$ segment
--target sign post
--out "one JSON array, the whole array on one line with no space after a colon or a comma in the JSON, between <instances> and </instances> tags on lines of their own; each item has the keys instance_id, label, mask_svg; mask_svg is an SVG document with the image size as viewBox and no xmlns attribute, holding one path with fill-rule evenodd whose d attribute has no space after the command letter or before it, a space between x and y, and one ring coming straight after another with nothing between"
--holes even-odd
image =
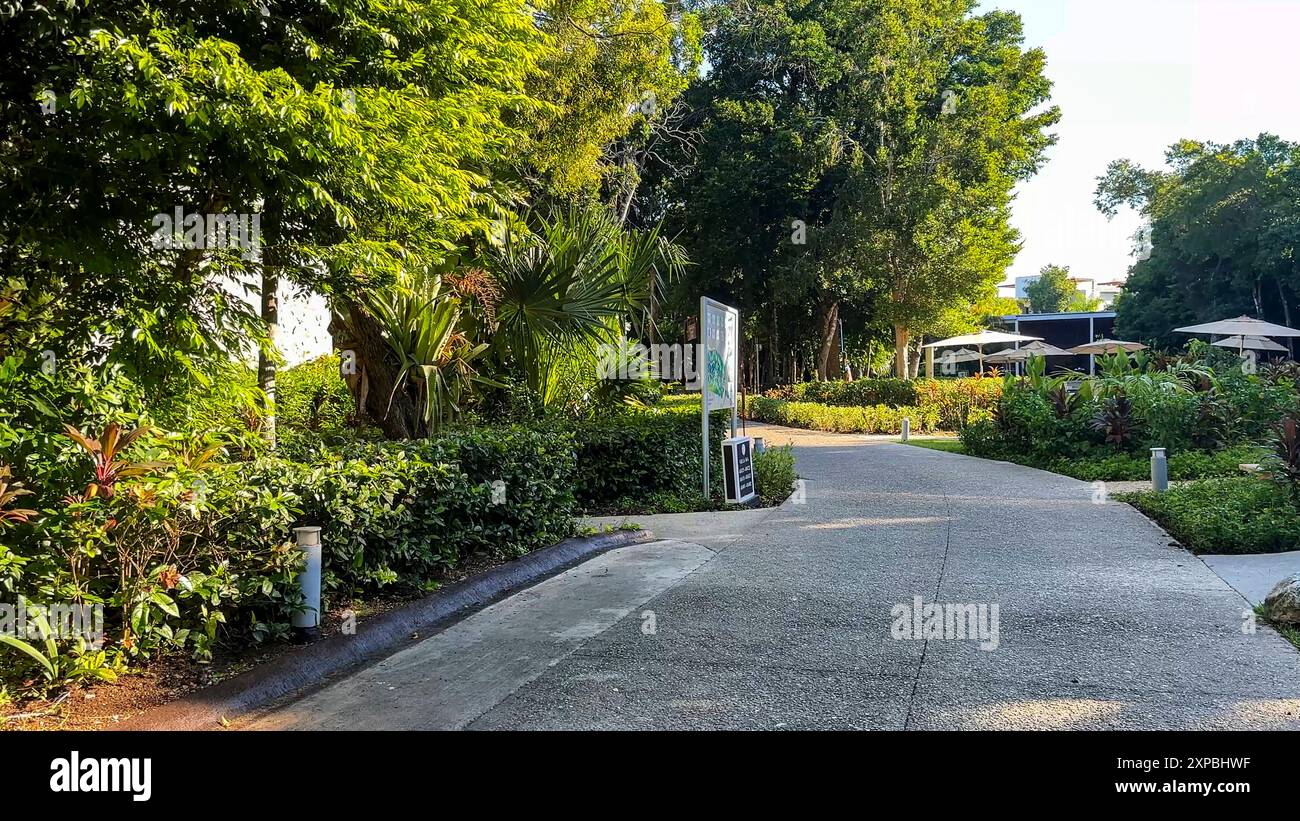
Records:
<instances>
[{"instance_id":1,"label":"sign post","mask_svg":"<svg viewBox=\"0 0 1300 821\"><path fill-rule=\"evenodd\" d=\"M706 297L700 297L700 312L701 345L699 349L703 362L696 362L696 370L700 375L702 392L702 450L703 460L702 483L704 498L710 498L710 467L709 414L711 409L732 409L731 436L735 437L737 422L737 408L736 403L738 371L739 314L736 309Z\"/></svg>"}]
</instances>

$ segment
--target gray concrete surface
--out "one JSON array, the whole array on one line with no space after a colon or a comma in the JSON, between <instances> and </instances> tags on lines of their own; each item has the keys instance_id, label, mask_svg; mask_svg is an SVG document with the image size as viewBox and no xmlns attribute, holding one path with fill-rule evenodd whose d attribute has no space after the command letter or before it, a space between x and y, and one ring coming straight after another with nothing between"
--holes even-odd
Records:
<instances>
[{"instance_id":1,"label":"gray concrete surface","mask_svg":"<svg viewBox=\"0 0 1300 821\"><path fill-rule=\"evenodd\" d=\"M659 538L689 541L716 550L723 549L743 536L775 513L777 508L757 508L759 509L669 514L588 517L581 520L581 525L594 527L617 526L628 523L636 523Z\"/></svg>"},{"instance_id":2,"label":"gray concrete surface","mask_svg":"<svg viewBox=\"0 0 1300 821\"><path fill-rule=\"evenodd\" d=\"M712 557L712 552L700 546L664 540L622 548L609 552L490 606L459 623L368 668L295 701L250 718L238 726L254 729L458 729L564 658L581 643L628 616L642 623L635 608Z\"/></svg>"},{"instance_id":3,"label":"gray concrete surface","mask_svg":"<svg viewBox=\"0 0 1300 821\"><path fill-rule=\"evenodd\" d=\"M1291 575L1300 572L1300 550L1280 553L1249 555L1221 555L1207 554L1199 557L1223 580L1253 604L1260 604L1277 583Z\"/></svg>"},{"instance_id":4,"label":"gray concrete surface","mask_svg":"<svg viewBox=\"0 0 1300 821\"><path fill-rule=\"evenodd\" d=\"M751 425L772 443L793 442L807 492L805 505L789 501L684 575L604 602L595 587L581 612L557 608L544 584L509 604L513 615L473 638L432 639L368 672L362 681L336 684L332 695L290 707L298 726L453 727L444 699L465 699L478 687L470 729L796 729L1300 728L1300 653L1266 626L1247 633L1247 600L1143 516L1124 503L1093 504L1090 484L1014 465L867 439ZM893 608L916 597L927 603L999 605L998 647L990 652L963 638L892 638ZM548 635L573 630L572 639L545 652L516 649L509 637L535 620L545 623ZM640 613L655 613L656 631L644 633ZM514 668L512 654L526 656L525 671Z\"/></svg>"}]
</instances>

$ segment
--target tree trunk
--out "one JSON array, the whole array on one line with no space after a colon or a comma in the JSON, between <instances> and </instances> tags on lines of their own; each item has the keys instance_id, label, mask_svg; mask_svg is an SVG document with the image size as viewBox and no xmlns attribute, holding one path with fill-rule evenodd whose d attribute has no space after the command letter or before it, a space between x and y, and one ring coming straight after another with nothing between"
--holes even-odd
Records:
<instances>
[{"instance_id":1,"label":"tree trunk","mask_svg":"<svg viewBox=\"0 0 1300 821\"><path fill-rule=\"evenodd\" d=\"M341 348L355 353L356 374L345 377L359 405L389 439L411 439L424 435L422 408L414 380L408 378L394 395L393 389L398 376L398 369L393 362L391 351L377 323L359 307L354 304L348 306L347 322L332 324L331 329Z\"/></svg>"},{"instance_id":2,"label":"tree trunk","mask_svg":"<svg viewBox=\"0 0 1300 821\"><path fill-rule=\"evenodd\" d=\"M908 329L900 324L894 324L895 350L895 377L902 378L907 378L907 349L909 338Z\"/></svg>"},{"instance_id":3,"label":"tree trunk","mask_svg":"<svg viewBox=\"0 0 1300 821\"><path fill-rule=\"evenodd\" d=\"M258 387L266 396L262 423L262 432L270 447L274 449L277 443L275 402L276 392L276 364L274 356L279 333L278 308L278 294L280 279L280 257L282 250L280 246L283 236L280 213L267 210L266 225L263 233L266 240L261 253L261 317L265 324L270 350L259 350L258 361Z\"/></svg>"},{"instance_id":4,"label":"tree trunk","mask_svg":"<svg viewBox=\"0 0 1300 821\"><path fill-rule=\"evenodd\" d=\"M838 318L839 305L837 300L827 300L823 301L820 323L821 342L817 362L817 376L819 380L829 379L838 374L838 357L835 350L835 343L837 338Z\"/></svg>"},{"instance_id":5,"label":"tree trunk","mask_svg":"<svg viewBox=\"0 0 1300 821\"><path fill-rule=\"evenodd\" d=\"M1281 279L1275 278L1279 297L1282 307L1284 320L1284 324L1289 327L1293 327L1291 317L1291 309ZM1286 340L1289 358L1295 359L1294 341L1294 337L1288 337Z\"/></svg>"}]
</instances>

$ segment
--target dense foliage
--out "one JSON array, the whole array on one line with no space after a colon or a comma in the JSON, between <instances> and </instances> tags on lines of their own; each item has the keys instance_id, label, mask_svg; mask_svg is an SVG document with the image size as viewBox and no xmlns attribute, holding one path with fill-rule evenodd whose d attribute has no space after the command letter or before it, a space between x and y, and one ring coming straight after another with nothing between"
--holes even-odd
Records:
<instances>
[{"instance_id":1,"label":"dense foliage","mask_svg":"<svg viewBox=\"0 0 1300 821\"><path fill-rule=\"evenodd\" d=\"M698 266L681 295L685 313L701 292L721 298L755 320L751 333L767 354L764 382L796 381L805 368L823 378L840 372L834 349L840 319L860 341L885 335L901 359L913 335L944 330L952 321L976 322L1014 254L1017 235L1008 222L1011 190L1039 167L1060 112L1046 104L1050 87L1041 50L1024 48L1019 15L997 9L978 13L972 0L765 0L709 6L705 42L710 70L683 94L694 136L669 145L655 171L661 209Z\"/></svg>"},{"instance_id":2,"label":"dense foliage","mask_svg":"<svg viewBox=\"0 0 1300 821\"><path fill-rule=\"evenodd\" d=\"M864 379L853 381L823 381L805 382L768 391L767 396L771 398L837 406L856 406L867 407L881 405L891 408L916 409L921 418L934 420L932 424L943 430L959 430L971 420L986 417L1001 394L1003 383L998 379L977 377L966 379ZM770 412L771 405L764 405L756 413Z\"/></svg>"},{"instance_id":3,"label":"dense foliage","mask_svg":"<svg viewBox=\"0 0 1300 821\"><path fill-rule=\"evenodd\" d=\"M1300 145L1263 133L1255 139L1223 144L1183 140L1167 149L1168 171L1145 170L1126 160L1113 162L1097 188L1096 205L1109 216L1125 206L1134 208L1148 221L1146 246L1139 254L1117 303L1116 333L1123 339L1151 340L1162 345L1183 344L1172 328L1244 315L1292 326L1300 319L1300 269L1296 245L1300 240Z\"/></svg>"},{"instance_id":4,"label":"dense foliage","mask_svg":"<svg viewBox=\"0 0 1300 821\"><path fill-rule=\"evenodd\" d=\"M1195 482L1187 485L1172 487L1165 493L1146 492L1121 496L1160 524L1181 543L1196 553L1271 553L1300 549L1300 511L1284 490L1273 483L1257 478L1226 478Z\"/></svg>"},{"instance_id":5,"label":"dense foliage","mask_svg":"<svg viewBox=\"0 0 1300 821\"><path fill-rule=\"evenodd\" d=\"M1172 479L1232 474L1232 465L1259 461L1260 450L1267 446L1274 426L1297 407L1296 383L1286 372L1258 375L1244 373L1234 355L1194 342L1191 353L1181 357L1141 353L1131 361L1123 354L1098 359L1101 373L1092 379L1078 375L1044 377L1042 359L1032 359L1028 378L1008 377L992 418L973 423L960 432L966 453L1060 470L1080 478L1122 479L1148 476L1143 467L1152 447L1166 447Z\"/></svg>"}]
</instances>

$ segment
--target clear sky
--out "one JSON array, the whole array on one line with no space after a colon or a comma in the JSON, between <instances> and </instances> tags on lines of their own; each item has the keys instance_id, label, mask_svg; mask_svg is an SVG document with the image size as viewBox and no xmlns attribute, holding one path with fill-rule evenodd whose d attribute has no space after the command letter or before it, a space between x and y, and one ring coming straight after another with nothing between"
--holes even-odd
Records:
<instances>
[{"instance_id":1,"label":"clear sky","mask_svg":"<svg viewBox=\"0 0 1300 821\"><path fill-rule=\"evenodd\" d=\"M1022 234L1023 247L1007 278L1034 273L1048 263L1070 266L1071 274L1103 280L1123 279L1132 260L1132 236L1138 225L1137 215L1124 211L1109 222L1091 203L1096 180L1112 159L1129 158L1145 167L1162 167L1165 147L1181 138L1225 142L1269 132L1300 142L1300 0L982 0L980 11L995 8L1019 11L1025 23L1026 45L1045 49L1054 103L1062 108L1057 141L1040 173L1019 188L1012 221Z\"/></svg>"}]
</instances>

